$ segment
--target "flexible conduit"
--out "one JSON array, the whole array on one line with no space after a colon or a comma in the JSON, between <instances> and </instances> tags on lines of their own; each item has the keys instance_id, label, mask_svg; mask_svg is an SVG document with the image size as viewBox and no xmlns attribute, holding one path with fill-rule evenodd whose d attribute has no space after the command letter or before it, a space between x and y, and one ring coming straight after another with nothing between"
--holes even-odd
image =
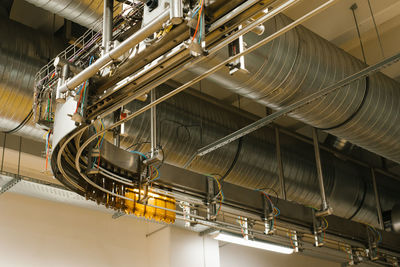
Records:
<instances>
[{"instance_id":1,"label":"flexible conduit","mask_svg":"<svg viewBox=\"0 0 400 267\"><path fill-rule=\"evenodd\" d=\"M296 101L366 67L364 63L305 28L300 26L273 41L245 58L247 72L240 71L231 76L226 69L207 78L218 86L256 101L264 105L277 110L284 108ZM291 113L290 116L315 127L324 129L328 132L384 157L400 163L400 84L379 72L370 76L368 87L365 79L353 83L325 97ZM293 21L283 15L279 15L265 24L266 31L262 37L251 33L245 36L245 41L249 46ZM220 62L228 56L221 53L205 63L189 70L197 75L201 73Z\"/></svg>"}]
</instances>

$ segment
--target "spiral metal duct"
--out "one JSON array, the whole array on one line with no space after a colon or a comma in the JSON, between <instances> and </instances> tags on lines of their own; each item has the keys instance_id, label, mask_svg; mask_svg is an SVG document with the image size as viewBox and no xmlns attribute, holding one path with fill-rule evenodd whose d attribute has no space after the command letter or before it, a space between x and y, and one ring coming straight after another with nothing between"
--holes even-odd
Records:
<instances>
[{"instance_id":1,"label":"spiral metal duct","mask_svg":"<svg viewBox=\"0 0 400 267\"><path fill-rule=\"evenodd\" d=\"M50 56L50 43L48 38L30 28L16 22L2 18L0 21L0 105L0 131L8 131L19 125L29 113L32 108L32 101L35 75L42 66L47 63ZM42 140L43 131L36 128L31 121L17 133L35 139Z\"/></svg>"},{"instance_id":2,"label":"spiral metal duct","mask_svg":"<svg viewBox=\"0 0 400 267\"><path fill-rule=\"evenodd\" d=\"M181 168L190 157L197 149L242 127L251 122L243 118L186 93L182 93L161 104L157 108L158 131L159 143L165 153L165 162ZM272 188L279 192L278 167L276 157L274 131L269 128L260 130L251 135L243 137L240 145L238 142L232 143L196 160L190 165L189 169L198 173L216 173L223 176L234 162L233 168L224 181L252 189ZM340 160L327 153L322 153L322 163L328 199L334 210L335 215L373 224L377 224L373 190L371 186L369 171L349 163ZM310 206L320 207L320 197L316 173L315 161L312 146L302 143L282 134L281 141L287 196L289 200ZM150 115L147 113L126 123L125 128L129 136L122 139L122 145L134 149L148 151L148 146L150 127ZM381 198L383 209L390 209L399 197L398 187L392 186L385 186L381 184L379 189L382 193ZM125 108L132 110L136 110L145 104L140 102L133 102ZM168 89L163 88L159 93L164 94Z\"/></svg>"},{"instance_id":3,"label":"spiral metal duct","mask_svg":"<svg viewBox=\"0 0 400 267\"><path fill-rule=\"evenodd\" d=\"M211 81L221 87L256 101L264 105L277 110L284 108L296 101L366 67L364 63L315 34L305 28L300 26L253 53L245 57L247 72L237 72L231 77L225 69L209 77ZM378 72L366 79L355 82L291 113L290 116L315 127L321 128L334 135L342 138L384 157L400 163L400 84ZM249 46L293 21L284 15L279 15L265 24L265 32L263 36L252 34L245 36L245 42ZM226 54L221 53L204 64L189 70L197 75L202 73L226 58Z\"/></svg>"},{"instance_id":4,"label":"spiral metal duct","mask_svg":"<svg viewBox=\"0 0 400 267\"><path fill-rule=\"evenodd\" d=\"M58 15L88 28L96 27L96 29L101 30L102 25L97 23L102 16L103 10L103 0L25 0L28 2L36 6L44 9L50 12Z\"/></svg>"}]
</instances>

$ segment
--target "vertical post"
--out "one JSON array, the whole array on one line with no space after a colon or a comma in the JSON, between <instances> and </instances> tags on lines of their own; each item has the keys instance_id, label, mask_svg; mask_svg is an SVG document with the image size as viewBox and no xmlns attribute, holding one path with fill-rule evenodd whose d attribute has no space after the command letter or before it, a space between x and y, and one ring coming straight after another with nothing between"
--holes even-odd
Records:
<instances>
[{"instance_id":1,"label":"vertical post","mask_svg":"<svg viewBox=\"0 0 400 267\"><path fill-rule=\"evenodd\" d=\"M373 22L377 37L380 47L382 58L385 58L384 53L383 47L379 32L377 26L376 22L371 5L370 0L368 0L368 3L370 12Z\"/></svg>"},{"instance_id":2,"label":"vertical post","mask_svg":"<svg viewBox=\"0 0 400 267\"><path fill-rule=\"evenodd\" d=\"M5 132L4 134L3 146L2 155L1 168L1 172L3 172L4 162L5 152L6 146L5 148L6 144L6 139L7 135Z\"/></svg>"},{"instance_id":3,"label":"vertical post","mask_svg":"<svg viewBox=\"0 0 400 267\"><path fill-rule=\"evenodd\" d=\"M313 138L314 148L316 163L317 170L317 174L319 185L321 196L322 207L322 211L328 210L328 203L327 203L325 191L324 186L323 176L321 162L320 154L318 137L318 133L316 128L313 128Z\"/></svg>"},{"instance_id":4,"label":"vertical post","mask_svg":"<svg viewBox=\"0 0 400 267\"><path fill-rule=\"evenodd\" d=\"M113 0L104 0L103 11L103 30L102 43L104 54L110 51L110 41L112 40L113 24Z\"/></svg>"},{"instance_id":5,"label":"vertical post","mask_svg":"<svg viewBox=\"0 0 400 267\"><path fill-rule=\"evenodd\" d=\"M378 221L380 228L381 229L383 230L384 229L382 213L380 201L379 194L376 182L376 178L374 169L372 167L371 169L370 168L371 172L373 186L375 199L377 212L378 216Z\"/></svg>"},{"instance_id":6,"label":"vertical post","mask_svg":"<svg viewBox=\"0 0 400 267\"><path fill-rule=\"evenodd\" d=\"M113 132L114 145L118 147L120 147L120 140L121 126L119 126L115 128ZM118 122L121 118L121 109L119 109L114 112L114 122Z\"/></svg>"},{"instance_id":7,"label":"vertical post","mask_svg":"<svg viewBox=\"0 0 400 267\"><path fill-rule=\"evenodd\" d=\"M360 46L364 62L365 63L367 63L364 49L361 37L361 35L357 19L355 12L355 11L358 7L356 3L355 3L349 8L352 10L353 16L355 23L359 40L360 44Z\"/></svg>"},{"instance_id":8,"label":"vertical post","mask_svg":"<svg viewBox=\"0 0 400 267\"><path fill-rule=\"evenodd\" d=\"M275 130L276 146L277 161L279 174L280 187L281 191L281 195L282 199L286 200L286 194L285 185L284 174L283 163L282 159L280 143L279 129L276 125L275 127Z\"/></svg>"},{"instance_id":9,"label":"vertical post","mask_svg":"<svg viewBox=\"0 0 400 267\"><path fill-rule=\"evenodd\" d=\"M22 142L22 138L20 135L19 140L19 151L18 160L17 173L18 179L20 176L20 166L21 158Z\"/></svg>"},{"instance_id":10,"label":"vertical post","mask_svg":"<svg viewBox=\"0 0 400 267\"><path fill-rule=\"evenodd\" d=\"M171 23L176 25L182 23L184 14L183 13L183 5L182 0L171 0L170 3L170 13Z\"/></svg>"},{"instance_id":11,"label":"vertical post","mask_svg":"<svg viewBox=\"0 0 400 267\"><path fill-rule=\"evenodd\" d=\"M212 177L208 177L207 175L207 201L207 219L210 220L216 219L216 205L213 200L215 195L214 180Z\"/></svg>"},{"instance_id":12,"label":"vertical post","mask_svg":"<svg viewBox=\"0 0 400 267\"><path fill-rule=\"evenodd\" d=\"M156 151L157 145L157 140L156 117L156 107L155 105L151 107L151 157L154 157ZM154 88L151 92L151 102L153 103L156 99L156 89Z\"/></svg>"}]
</instances>

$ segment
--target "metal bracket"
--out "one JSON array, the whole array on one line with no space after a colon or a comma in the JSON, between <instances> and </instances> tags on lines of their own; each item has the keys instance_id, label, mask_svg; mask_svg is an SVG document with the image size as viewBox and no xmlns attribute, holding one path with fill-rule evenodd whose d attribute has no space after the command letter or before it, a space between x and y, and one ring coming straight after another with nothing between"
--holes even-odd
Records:
<instances>
[{"instance_id":1,"label":"metal bracket","mask_svg":"<svg viewBox=\"0 0 400 267\"><path fill-rule=\"evenodd\" d=\"M118 211L116 212L112 215L112 219L117 219L127 214L124 213L126 212Z\"/></svg>"},{"instance_id":2,"label":"metal bracket","mask_svg":"<svg viewBox=\"0 0 400 267\"><path fill-rule=\"evenodd\" d=\"M299 252L299 240L298 238L297 231L293 230L290 230L290 239L292 244L294 248L294 252L296 253Z\"/></svg>"},{"instance_id":3,"label":"metal bracket","mask_svg":"<svg viewBox=\"0 0 400 267\"><path fill-rule=\"evenodd\" d=\"M181 205L180 205L182 209L183 213L183 219L185 220L184 224L185 228L190 228L191 226L191 221L190 223L191 217L191 212L190 203L184 201L180 201Z\"/></svg>"},{"instance_id":4,"label":"metal bracket","mask_svg":"<svg viewBox=\"0 0 400 267\"><path fill-rule=\"evenodd\" d=\"M215 194L214 179L210 177L207 177L207 196L206 200L207 210L207 219L212 220L216 220L216 211L217 211L215 199Z\"/></svg>"},{"instance_id":5,"label":"metal bracket","mask_svg":"<svg viewBox=\"0 0 400 267\"><path fill-rule=\"evenodd\" d=\"M376 239L368 228L370 226L366 226L367 235L368 241L368 255L371 261L375 261L379 259L378 252L377 247L378 249L378 244Z\"/></svg>"},{"instance_id":6,"label":"metal bracket","mask_svg":"<svg viewBox=\"0 0 400 267\"><path fill-rule=\"evenodd\" d=\"M313 226L314 240L314 244L316 247L320 247L324 245L324 234L325 236L323 225L323 221L322 217L320 217L316 216L316 211L313 210L312 212L313 216Z\"/></svg>"},{"instance_id":7,"label":"metal bracket","mask_svg":"<svg viewBox=\"0 0 400 267\"><path fill-rule=\"evenodd\" d=\"M21 181L21 178L14 178L8 182L0 188L0 195L6 192L14 186Z\"/></svg>"},{"instance_id":8,"label":"metal bracket","mask_svg":"<svg viewBox=\"0 0 400 267\"><path fill-rule=\"evenodd\" d=\"M239 217L239 221L243 236L244 239L247 240L249 239L249 234L248 223L247 218L243 217Z\"/></svg>"},{"instance_id":9,"label":"metal bracket","mask_svg":"<svg viewBox=\"0 0 400 267\"><path fill-rule=\"evenodd\" d=\"M275 232L274 223L274 218L273 209L269 204L269 203L265 197L263 196L265 195L261 195L263 200L264 214L264 227L265 225L264 233L268 235L273 235Z\"/></svg>"},{"instance_id":10,"label":"metal bracket","mask_svg":"<svg viewBox=\"0 0 400 267\"><path fill-rule=\"evenodd\" d=\"M239 38L235 40L231 43L228 46L229 57L232 57L244 51L244 45L243 36L240 36ZM236 72L241 70L245 70L245 65L244 56L241 56L228 64L229 70L229 74L232 75ZM236 29L240 30L243 29L241 25Z\"/></svg>"},{"instance_id":11,"label":"metal bracket","mask_svg":"<svg viewBox=\"0 0 400 267\"><path fill-rule=\"evenodd\" d=\"M321 197L321 210L315 213L315 217L320 217L324 216L331 215L333 211L329 204L328 204L325 192L323 176L321 161L319 145L318 137L318 133L316 128L312 128L312 130L314 146L315 157L317 170L317 174L320 191Z\"/></svg>"}]
</instances>

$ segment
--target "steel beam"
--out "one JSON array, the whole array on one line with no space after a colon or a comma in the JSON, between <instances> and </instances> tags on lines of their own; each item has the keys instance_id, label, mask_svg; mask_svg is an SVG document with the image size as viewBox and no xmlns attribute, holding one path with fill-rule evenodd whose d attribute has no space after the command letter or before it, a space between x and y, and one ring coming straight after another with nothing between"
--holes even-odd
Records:
<instances>
[{"instance_id":1,"label":"steel beam","mask_svg":"<svg viewBox=\"0 0 400 267\"><path fill-rule=\"evenodd\" d=\"M376 207L377 214L378 218L378 222L381 230L384 230L384 226L383 221L382 211L381 207L379 194L376 181L375 171L372 167L371 170L371 175L374 192Z\"/></svg>"},{"instance_id":2,"label":"steel beam","mask_svg":"<svg viewBox=\"0 0 400 267\"><path fill-rule=\"evenodd\" d=\"M285 200L286 200L286 191L285 184L284 171L282 157L281 153L280 138L279 134L280 135L278 126L275 126L275 133L276 147L277 161L279 173L279 177L281 193L281 198Z\"/></svg>"},{"instance_id":3,"label":"steel beam","mask_svg":"<svg viewBox=\"0 0 400 267\"><path fill-rule=\"evenodd\" d=\"M329 206L327 201L326 196L324 185L323 175L321 161L320 154L318 137L318 133L316 128L313 128L312 131L314 146L315 158L316 162L317 174L318 182L320 190L321 198L321 210L323 211L328 210Z\"/></svg>"},{"instance_id":4,"label":"steel beam","mask_svg":"<svg viewBox=\"0 0 400 267\"><path fill-rule=\"evenodd\" d=\"M113 0L104 0L103 11L103 33L102 37L103 55L109 52L110 50L110 42L112 41L113 29Z\"/></svg>"},{"instance_id":5,"label":"steel beam","mask_svg":"<svg viewBox=\"0 0 400 267\"><path fill-rule=\"evenodd\" d=\"M21 178L13 178L12 180L8 182L4 185L1 187L0 191L0 195L6 192L14 186L21 181Z\"/></svg>"}]
</instances>

